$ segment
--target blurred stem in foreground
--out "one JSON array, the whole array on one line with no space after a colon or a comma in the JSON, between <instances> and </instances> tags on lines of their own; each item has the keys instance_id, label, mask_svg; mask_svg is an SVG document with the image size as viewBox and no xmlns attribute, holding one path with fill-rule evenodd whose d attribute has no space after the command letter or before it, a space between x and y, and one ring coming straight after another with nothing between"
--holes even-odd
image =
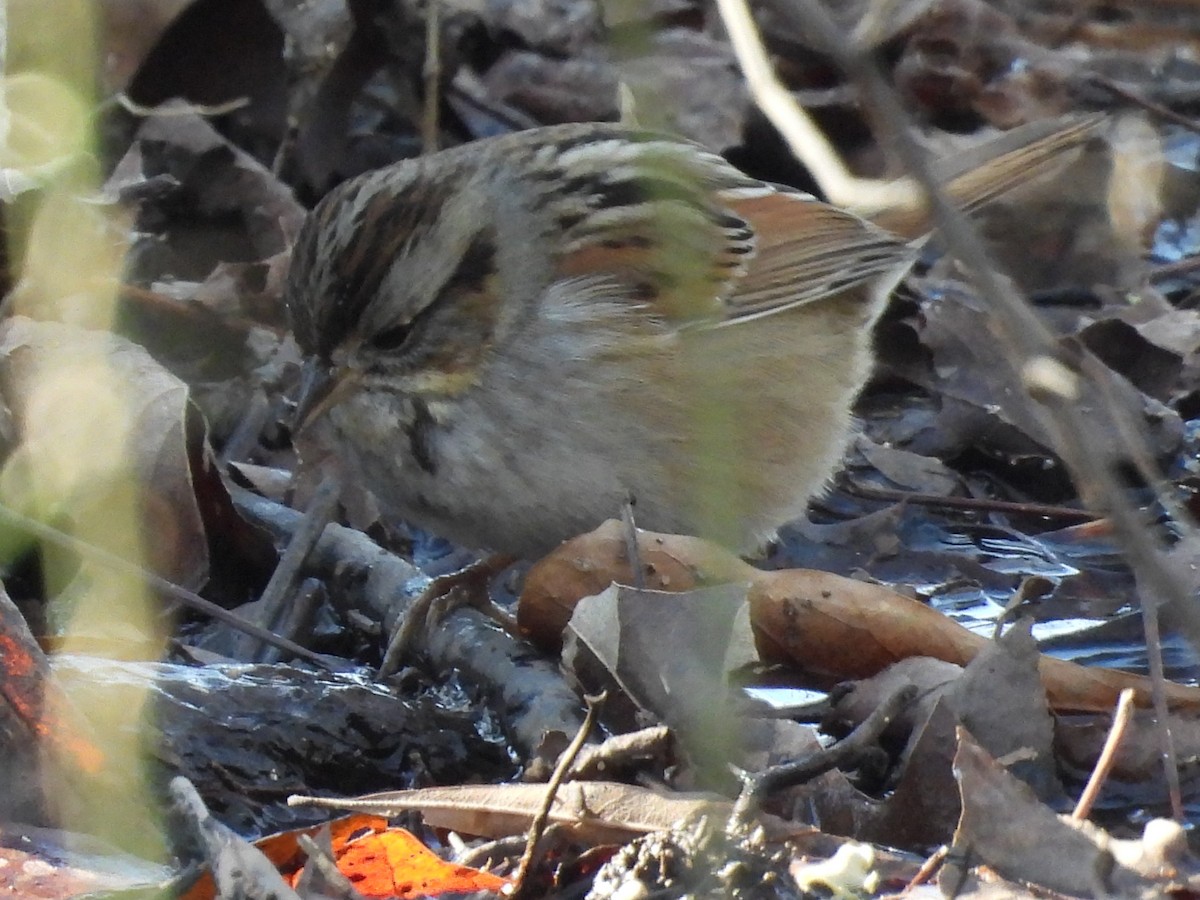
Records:
<instances>
[{"instance_id":1,"label":"blurred stem in foreground","mask_svg":"<svg viewBox=\"0 0 1200 900\"><path fill-rule=\"evenodd\" d=\"M129 227L93 198L100 181L92 134L96 87L96 5L85 0L0 0L4 60L0 162L4 174L6 239L13 272L6 312L98 330L111 328ZM61 342L53 346L12 346L0 365L5 397L16 426L16 440L0 474L0 501L136 563L144 560L141 487L131 469L130 435L140 411L129 408L125 393L96 341L73 341L76 329L63 327ZM64 828L101 837L152 858L162 856L162 840L142 758L145 694L125 691L118 701L110 692L87 709L90 729L104 758L103 773L72 797L54 796ZM41 559L61 652L156 659L164 642L154 620L154 601L140 580L102 566L90 558L43 550ZM47 785L54 767L70 763L46 756ZM5 534L0 544L12 551L16 538Z\"/></svg>"}]
</instances>

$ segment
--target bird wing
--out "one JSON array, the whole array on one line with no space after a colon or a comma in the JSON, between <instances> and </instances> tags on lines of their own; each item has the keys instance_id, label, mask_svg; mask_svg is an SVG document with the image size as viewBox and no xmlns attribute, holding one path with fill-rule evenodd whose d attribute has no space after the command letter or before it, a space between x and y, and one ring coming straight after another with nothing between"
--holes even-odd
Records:
<instances>
[{"instance_id":1,"label":"bird wing","mask_svg":"<svg viewBox=\"0 0 1200 900\"><path fill-rule=\"evenodd\" d=\"M834 296L844 296L850 289L903 270L916 258L914 246L852 214L819 201L804 193L764 185L757 192L747 189L725 193L722 198L733 213L744 220L756 235L756 253L746 272L725 300L727 321L736 322L767 315Z\"/></svg>"},{"instance_id":2,"label":"bird wing","mask_svg":"<svg viewBox=\"0 0 1200 900\"><path fill-rule=\"evenodd\" d=\"M531 213L558 235L557 275L561 278L606 279L667 328L725 324L780 311L837 294L897 269L913 256L911 248L902 240L849 213L836 209L800 192L775 187L745 176L715 154L690 143L601 125L560 129L557 138L524 148L526 181L532 189Z\"/></svg>"}]
</instances>

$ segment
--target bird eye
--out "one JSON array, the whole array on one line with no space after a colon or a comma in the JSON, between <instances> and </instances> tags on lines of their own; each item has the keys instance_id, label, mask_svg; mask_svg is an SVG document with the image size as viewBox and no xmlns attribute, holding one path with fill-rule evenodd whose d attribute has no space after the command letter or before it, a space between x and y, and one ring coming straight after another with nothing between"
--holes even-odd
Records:
<instances>
[{"instance_id":1,"label":"bird eye","mask_svg":"<svg viewBox=\"0 0 1200 900\"><path fill-rule=\"evenodd\" d=\"M406 341L411 332L411 325L407 323L388 328L376 334L370 339L369 344L375 349L382 351L391 351L399 349Z\"/></svg>"}]
</instances>

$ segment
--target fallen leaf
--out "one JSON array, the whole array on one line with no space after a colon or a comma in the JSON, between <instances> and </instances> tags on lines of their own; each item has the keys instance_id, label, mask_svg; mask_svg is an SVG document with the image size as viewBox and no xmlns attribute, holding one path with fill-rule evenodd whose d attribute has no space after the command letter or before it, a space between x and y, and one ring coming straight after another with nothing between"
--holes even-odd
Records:
<instances>
[{"instance_id":1,"label":"fallen leaf","mask_svg":"<svg viewBox=\"0 0 1200 900\"><path fill-rule=\"evenodd\" d=\"M202 585L208 573L208 545L192 486L186 427L188 387L154 360L143 348L115 335L14 316L0 325L0 390L18 425L22 442L6 465L7 501L16 505L50 503L49 510L81 519L84 509L103 519L114 493L125 488L124 478L132 478L140 499L140 535L150 568L176 583L191 587ZM107 519L113 552L128 550L129 536L116 533L118 523ZM21 479L25 472L41 473L35 490Z\"/></svg>"},{"instance_id":2,"label":"fallen leaf","mask_svg":"<svg viewBox=\"0 0 1200 900\"><path fill-rule=\"evenodd\" d=\"M991 643L924 604L883 587L820 571L802 569L759 571L716 545L691 537L638 532L640 571L648 588L679 593L704 584L749 582L750 621L763 662L788 665L811 685L825 688L844 680L869 677L901 659L925 656L964 666ZM518 608L518 622L524 633L543 646L558 647L571 610L584 597L599 593L614 582L625 584L635 581L626 556L623 524L611 520L589 534L564 543L529 570ZM1145 677L1109 669L1085 667L1042 655L1037 666L1053 710L1104 711L1112 709L1122 688L1133 688L1140 704L1149 704L1150 682ZM1168 682L1164 685L1169 702L1177 708L1200 709L1200 688Z\"/></svg>"},{"instance_id":3,"label":"fallen leaf","mask_svg":"<svg viewBox=\"0 0 1200 900\"><path fill-rule=\"evenodd\" d=\"M430 850L414 836L403 829L394 828L361 837L347 844L336 857L339 870L349 878L358 892L368 898L383 900L396 897L403 899L483 891L500 892L510 881L480 870L449 863Z\"/></svg>"},{"instance_id":4,"label":"fallen leaf","mask_svg":"<svg viewBox=\"0 0 1200 900\"><path fill-rule=\"evenodd\" d=\"M1040 803L1026 785L1012 776L972 739L966 729L960 729L959 749L954 761L964 807L954 843L1007 878L1033 884L1071 896L1147 896L1153 888L1164 889L1180 876L1197 872L1196 861L1187 858L1185 840L1168 871L1156 871L1162 860L1161 847L1142 852L1141 842L1117 841L1090 824L1073 822ZM1138 865L1144 860L1154 860L1149 866Z\"/></svg>"},{"instance_id":5,"label":"fallen leaf","mask_svg":"<svg viewBox=\"0 0 1200 900\"><path fill-rule=\"evenodd\" d=\"M538 784L505 784L452 786L403 791L380 792L347 799L320 797L292 797L289 804L347 810L391 817L409 811L419 811L430 826L478 836L497 838L523 833L545 800L547 786ZM640 835L669 828L688 817L706 814L725 820L733 811L732 802L720 795L677 792L668 794L615 782L569 782L560 788L550 812L550 821L568 828L581 841L592 843L623 843ZM758 819L770 837L781 839L812 833L813 828L765 814Z\"/></svg>"},{"instance_id":6,"label":"fallen leaf","mask_svg":"<svg viewBox=\"0 0 1200 900\"><path fill-rule=\"evenodd\" d=\"M732 706L731 674L757 660L746 614L744 584L731 584L670 594L613 585L599 594L584 599L576 608L569 627L568 646L577 650L563 656L576 681L587 686L588 680L570 660L579 661L585 647L633 702L673 730L686 757L713 778L728 778L728 761L739 756L734 748L740 743L739 720Z\"/></svg>"}]
</instances>

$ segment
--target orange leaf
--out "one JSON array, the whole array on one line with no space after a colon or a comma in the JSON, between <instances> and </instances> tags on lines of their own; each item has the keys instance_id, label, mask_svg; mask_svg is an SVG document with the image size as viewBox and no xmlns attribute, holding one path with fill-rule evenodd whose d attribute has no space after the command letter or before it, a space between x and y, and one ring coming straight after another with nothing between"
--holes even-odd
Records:
<instances>
[{"instance_id":1,"label":"orange leaf","mask_svg":"<svg viewBox=\"0 0 1200 900\"><path fill-rule=\"evenodd\" d=\"M290 830L266 836L253 843L294 887L307 858L298 844L298 835L315 837L322 827L330 828L332 850L336 856L341 853L350 841L367 833L378 833L388 830L388 819L373 815L351 814L321 825ZM210 872L206 870L195 884L182 895L180 900L215 900L215 889Z\"/></svg>"},{"instance_id":2,"label":"orange leaf","mask_svg":"<svg viewBox=\"0 0 1200 900\"><path fill-rule=\"evenodd\" d=\"M508 881L482 871L446 862L427 848L412 834L402 829L392 829L382 833L372 834L350 843L338 859L339 868L365 897L385 900L451 893L464 893L484 890L499 891Z\"/></svg>"}]
</instances>

